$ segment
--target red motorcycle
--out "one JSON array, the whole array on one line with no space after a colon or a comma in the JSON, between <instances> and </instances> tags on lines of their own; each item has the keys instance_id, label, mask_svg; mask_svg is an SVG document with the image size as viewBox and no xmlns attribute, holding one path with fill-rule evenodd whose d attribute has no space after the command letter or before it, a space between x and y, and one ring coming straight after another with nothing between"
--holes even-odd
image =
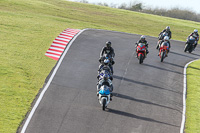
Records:
<instances>
[{"instance_id":1,"label":"red motorcycle","mask_svg":"<svg viewBox=\"0 0 200 133\"><path fill-rule=\"evenodd\" d=\"M138 60L139 58L139 64L143 63L143 61L146 57L146 47L144 43L139 43L137 46L137 51L136 49L137 55Z\"/></svg>"},{"instance_id":2,"label":"red motorcycle","mask_svg":"<svg viewBox=\"0 0 200 133\"><path fill-rule=\"evenodd\" d=\"M164 59L166 57L167 57L168 52L169 48L169 44L167 42L163 42L160 47L159 55L162 63Z\"/></svg>"}]
</instances>

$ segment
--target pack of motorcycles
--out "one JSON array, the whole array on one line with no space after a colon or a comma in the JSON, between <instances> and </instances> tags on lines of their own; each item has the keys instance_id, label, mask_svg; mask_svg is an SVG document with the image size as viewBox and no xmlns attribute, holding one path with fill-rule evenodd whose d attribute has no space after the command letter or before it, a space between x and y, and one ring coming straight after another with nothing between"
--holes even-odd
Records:
<instances>
[{"instance_id":1,"label":"pack of motorcycles","mask_svg":"<svg viewBox=\"0 0 200 133\"><path fill-rule=\"evenodd\" d=\"M97 79L98 79L97 86L97 92L98 100L101 106L102 106L102 110L106 110L105 109L112 100L112 93L113 87L112 83L113 77L112 78L113 72L113 65L114 59L110 56L108 54L104 54L104 56L99 59L100 65L99 67ZM163 41L160 45L161 40L168 34L164 33L160 35L158 42L159 48L159 53L160 61L163 62L164 58L166 58L168 53L169 47L169 45L164 42ZM136 48L136 51L137 57L139 61L139 64L143 63L143 62L147 55L146 54L146 48L145 44L141 43L140 42ZM195 38L189 37L191 38L188 38L185 44L184 52L188 52L187 51L190 53L194 50ZM107 77L108 79L104 84L104 77ZM160 39L161 37L162 39ZM106 65L105 63L106 61Z\"/></svg>"}]
</instances>

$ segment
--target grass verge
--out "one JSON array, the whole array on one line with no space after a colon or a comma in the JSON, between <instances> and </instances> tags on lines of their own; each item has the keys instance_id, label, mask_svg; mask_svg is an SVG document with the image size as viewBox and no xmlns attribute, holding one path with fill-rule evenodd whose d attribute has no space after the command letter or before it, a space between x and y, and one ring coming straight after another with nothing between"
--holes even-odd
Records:
<instances>
[{"instance_id":1,"label":"grass verge","mask_svg":"<svg viewBox=\"0 0 200 133\"><path fill-rule=\"evenodd\" d=\"M200 60L199 60L192 63L190 64L187 69L187 90L186 113L186 123L185 132L188 133L199 133L200 131L200 96L200 66Z\"/></svg>"},{"instance_id":2,"label":"grass verge","mask_svg":"<svg viewBox=\"0 0 200 133\"><path fill-rule=\"evenodd\" d=\"M81 29L88 28L102 29L109 30L148 35L153 36L157 36L162 29L169 25L173 32L172 37L173 39L185 41L185 39L195 28L200 29L200 23L164 17L157 16L117 9L67 1L63 0L0 0L0 33L1 37L0 48L0 101L0 133L9 133L16 132L17 128L22 120L24 119L26 112L31 109L30 105L41 87L43 86L45 79L56 62L48 57L44 56L45 53L57 35L67 28Z\"/></svg>"}]
</instances>

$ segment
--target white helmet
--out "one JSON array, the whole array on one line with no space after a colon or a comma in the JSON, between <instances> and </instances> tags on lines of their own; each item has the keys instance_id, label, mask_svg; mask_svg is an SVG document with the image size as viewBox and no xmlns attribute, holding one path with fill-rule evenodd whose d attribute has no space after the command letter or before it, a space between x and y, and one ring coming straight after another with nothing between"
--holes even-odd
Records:
<instances>
[{"instance_id":1,"label":"white helmet","mask_svg":"<svg viewBox=\"0 0 200 133\"><path fill-rule=\"evenodd\" d=\"M143 35L139 38L141 39L145 39L146 38L145 35Z\"/></svg>"},{"instance_id":2,"label":"white helmet","mask_svg":"<svg viewBox=\"0 0 200 133\"><path fill-rule=\"evenodd\" d=\"M167 36L165 36L164 39L164 41L169 41L169 37Z\"/></svg>"},{"instance_id":3,"label":"white helmet","mask_svg":"<svg viewBox=\"0 0 200 133\"><path fill-rule=\"evenodd\" d=\"M196 29L194 29L194 33L198 33L198 30Z\"/></svg>"},{"instance_id":4,"label":"white helmet","mask_svg":"<svg viewBox=\"0 0 200 133\"><path fill-rule=\"evenodd\" d=\"M105 59L104 62L105 65L108 65L109 63L109 59Z\"/></svg>"}]
</instances>

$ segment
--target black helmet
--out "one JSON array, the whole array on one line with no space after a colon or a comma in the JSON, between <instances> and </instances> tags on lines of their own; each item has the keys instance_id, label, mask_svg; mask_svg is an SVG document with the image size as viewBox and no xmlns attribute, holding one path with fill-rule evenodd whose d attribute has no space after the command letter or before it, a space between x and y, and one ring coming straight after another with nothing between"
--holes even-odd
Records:
<instances>
[{"instance_id":1,"label":"black helmet","mask_svg":"<svg viewBox=\"0 0 200 133\"><path fill-rule=\"evenodd\" d=\"M107 41L106 44L107 47L111 47L111 42L109 41Z\"/></svg>"}]
</instances>

